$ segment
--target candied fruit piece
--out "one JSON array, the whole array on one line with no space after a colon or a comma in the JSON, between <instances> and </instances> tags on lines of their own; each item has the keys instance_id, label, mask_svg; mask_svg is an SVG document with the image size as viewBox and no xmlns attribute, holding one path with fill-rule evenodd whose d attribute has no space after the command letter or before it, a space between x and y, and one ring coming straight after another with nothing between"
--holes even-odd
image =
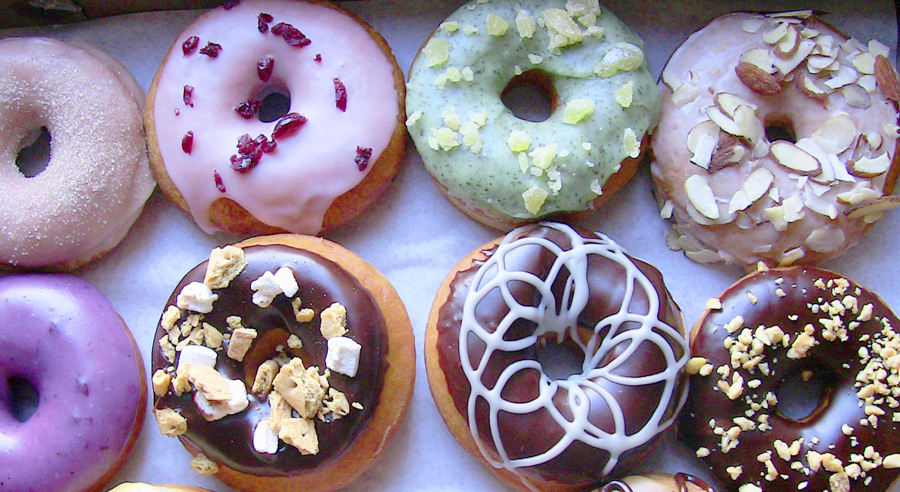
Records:
<instances>
[{"instance_id":1,"label":"candied fruit piece","mask_svg":"<svg viewBox=\"0 0 900 492\"><path fill-rule=\"evenodd\" d=\"M197 49L199 41L199 37L195 36L191 36L182 44L182 48L184 56L187 56L191 54Z\"/></svg>"},{"instance_id":2,"label":"candied fruit piece","mask_svg":"<svg viewBox=\"0 0 900 492\"><path fill-rule=\"evenodd\" d=\"M641 66L644 59L643 51L637 46L627 43L617 43L615 46L605 53L602 59L594 68L594 72L601 77L607 78L615 75L620 72L625 72L633 70Z\"/></svg>"},{"instance_id":3,"label":"candied fruit piece","mask_svg":"<svg viewBox=\"0 0 900 492\"><path fill-rule=\"evenodd\" d=\"M499 37L505 35L509 27L508 22L501 17L494 14L489 14L486 19L486 25L487 33L492 36Z\"/></svg>"},{"instance_id":4,"label":"candied fruit piece","mask_svg":"<svg viewBox=\"0 0 900 492\"><path fill-rule=\"evenodd\" d=\"M224 193L226 192L226 188L222 179L220 175L217 170L214 170L214 180L216 187L220 192Z\"/></svg>"},{"instance_id":5,"label":"candied fruit piece","mask_svg":"<svg viewBox=\"0 0 900 492\"><path fill-rule=\"evenodd\" d=\"M258 17L258 29L260 33L266 33L269 29L269 24L275 19L270 14L260 13Z\"/></svg>"},{"instance_id":6,"label":"candied fruit piece","mask_svg":"<svg viewBox=\"0 0 900 492\"><path fill-rule=\"evenodd\" d=\"M193 99L193 95L194 87L185 84L183 94L183 100L184 104L190 107L194 106L192 99Z\"/></svg>"},{"instance_id":7,"label":"candied fruit piece","mask_svg":"<svg viewBox=\"0 0 900 492\"><path fill-rule=\"evenodd\" d=\"M279 119L275 126L272 135L274 141L294 133L308 120L305 117L297 113L289 113L280 119Z\"/></svg>"},{"instance_id":8,"label":"candied fruit piece","mask_svg":"<svg viewBox=\"0 0 900 492\"><path fill-rule=\"evenodd\" d=\"M275 60L271 57L267 56L262 58L258 61L257 70L260 80L264 82L268 82L273 72L274 68Z\"/></svg>"},{"instance_id":9,"label":"candied fruit piece","mask_svg":"<svg viewBox=\"0 0 900 492\"><path fill-rule=\"evenodd\" d=\"M446 39L432 38L421 51L426 55L428 66L431 67L437 67L446 63L449 58L449 43Z\"/></svg>"},{"instance_id":10,"label":"candied fruit piece","mask_svg":"<svg viewBox=\"0 0 900 492\"><path fill-rule=\"evenodd\" d=\"M510 134L508 141L508 146L511 151L516 152L527 152L531 144L529 135L525 131L517 130L513 130Z\"/></svg>"},{"instance_id":11,"label":"candied fruit piece","mask_svg":"<svg viewBox=\"0 0 900 492\"><path fill-rule=\"evenodd\" d=\"M233 109L241 116L246 119L250 119L254 117L258 112L261 105L261 101L252 99L241 103Z\"/></svg>"},{"instance_id":12,"label":"candied fruit piece","mask_svg":"<svg viewBox=\"0 0 900 492\"><path fill-rule=\"evenodd\" d=\"M280 35L288 45L298 47L304 47L309 45L312 43L301 31L290 24L281 22L271 28L271 32L276 35Z\"/></svg>"},{"instance_id":13,"label":"candied fruit piece","mask_svg":"<svg viewBox=\"0 0 900 492\"><path fill-rule=\"evenodd\" d=\"M334 82L335 94L336 108L343 112L346 112L347 106L347 92L346 88L342 82L338 78L334 78L333 81Z\"/></svg>"},{"instance_id":14,"label":"candied fruit piece","mask_svg":"<svg viewBox=\"0 0 900 492\"><path fill-rule=\"evenodd\" d=\"M194 135L192 131L188 131L185 135L182 140L182 147L183 151L187 154L191 154L193 143Z\"/></svg>"},{"instance_id":15,"label":"candied fruit piece","mask_svg":"<svg viewBox=\"0 0 900 492\"><path fill-rule=\"evenodd\" d=\"M552 52L558 52L559 48L570 46L581 42L583 38L583 34L581 30L566 10L555 8L551 8L541 12L541 17L550 34L550 43L547 48Z\"/></svg>"},{"instance_id":16,"label":"candied fruit piece","mask_svg":"<svg viewBox=\"0 0 900 492\"><path fill-rule=\"evenodd\" d=\"M222 46L216 43L210 42L207 45L199 50L199 53L207 56L211 58L218 58L219 53L222 49Z\"/></svg>"},{"instance_id":17,"label":"candied fruit piece","mask_svg":"<svg viewBox=\"0 0 900 492\"><path fill-rule=\"evenodd\" d=\"M523 193L522 195L526 209L531 214L537 215L548 197L548 192L541 188L534 186Z\"/></svg>"},{"instance_id":18,"label":"candied fruit piece","mask_svg":"<svg viewBox=\"0 0 900 492\"><path fill-rule=\"evenodd\" d=\"M573 99L566 104L563 115L563 122L567 124L575 125L592 116L595 110L595 105L592 99Z\"/></svg>"},{"instance_id":19,"label":"candied fruit piece","mask_svg":"<svg viewBox=\"0 0 900 492\"><path fill-rule=\"evenodd\" d=\"M360 172L365 171L368 166L369 160L371 158L373 150L371 148L367 148L358 146L357 149L357 153L355 161Z\"/></svg>"}]
</instances>

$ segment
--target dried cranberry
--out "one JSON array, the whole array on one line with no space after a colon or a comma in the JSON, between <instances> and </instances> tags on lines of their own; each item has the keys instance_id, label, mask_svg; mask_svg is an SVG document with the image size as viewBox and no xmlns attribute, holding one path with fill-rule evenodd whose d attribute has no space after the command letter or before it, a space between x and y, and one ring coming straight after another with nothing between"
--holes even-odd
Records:
<instances>
[{"instance_id":1,"label":"dried cranberry","mask_svg":"<svg viewBox=\"0 0 900 492\"><path fill-rule=\"evenodd\" d=\"M280 119L279 119L275 126L272 135L272 139L276 140L293 133L299 129L307 120L305 117L297 113L289 113Z\"/></svg>"},{"instance_id":2,"label":"dried cranberry","mask_svg":"<svg viewBox=\"0 0 900 492\"><path fill-rule=\"evenodd\" d=\"M223 3L223 7L225 10L229 10L233 8L239 4L241 0L224 0Z\"/></svg>"},{"instance_id":3,"label":"dried cranberry","mask_svg":"<svg viewBox=\"0 0 900 492\"><path fill-rule=\"evenodd\" d=\"M222 50L222 46L216 43L210 42L207 45L199 50L198 52L211 58L216 58L221 50Z\"/></svg>"},{"instance_id":4,"label":"dried cranberry","mask_svg":"<svg viewBox=\"0 0 900 492\"><path fill-rule=\"evenodd\" d=\"M258 146L251 138L248 134L244 134L239 137L237 148L240 154L245 155L249 155L254 154Z\"/></svg>"},{"instance_id":5,"label":"dried cranberry","mask_svg":"<svg viewBox=\"0 0 900 492\"><path fill-rule=\"evenodd\" d=\"M182 48L184 56L187 56L193 53L196 49L198 45L199 41L199 37L195 36L191 36L182 44Z\"/></svg>"},{"instance_id":6,"label":"dried cranberry","mask_svg":"<svg viewBox=\"0 0 900 492\"><path fill-rule=\"evenodd\" d=\"M261 81L266 82L269 80L274 69L275 60L271 57L266 56L266 57L259 59L257 67L258 75Z\"/></svg>"},{"instance_id":7,"label":"dried cranberry","mask_svg":"<svg viewBox=\"0 0 900 492\"><path fill-rule=\"evenodd\" d=\"M277 144L274 140L270 140L264 135L260 134L253 142L261 149L263 153L270 153L275 150Z\"/></svg>"},{"instance_id":8,"label":"dried cranberry","mask_svg":"<svg viewBox=\"0 0 900 492\"><path fill-rule=\"evenodd\" d=\"M300 47L310 46L311 42L301 31L290 24L281 22L272 27L271 31L273 34L282 36L286 43L291 46Z\"/></svg>"},{"instance_id":9,"label":"dried cranberry","mask_svg":"<svg viewBox=\"0 0 900 492\"><path fill-rule=\"evenodd\" d=\"M216 187L220 192L225 193L226 189L222 179L220 175L217 170L214 170L214 175L213 173L214 180Z\"/></svg>"},{"instance_id":10,"label":"dried cranberry","mask_svg":"<svg viewBox=\"0 0 900 492\"><path fill-rule=\"evenodd\" d=\"M185 153L191 154L193 143L194 135L192 131L188 131L185 135L182 140L182 148Z\"/></svg>"},{"instance_id":11,"label":"dried cranberry","mask_svg":"<svg viewBox=\"0 0 900 492\"><path fill-rule=\"evenodd\" d=\"M180 116L181 112L180 113L180 109L176 108L174 111L175 117Z\"/></svg>"},{"instance_id":12,"label":"dried cranberry","mask_svg":"<svg viewBox=\"0 0 900 492\"><path fill-rule=\"evenodd\" d=\"M258 164L261 156L261 151L250 155L237 154L230 157L230 159L232 168L239 173L245 173Z\"/></svg>"},{"instance_id":13,"label":"dried cranberry","mask_svg":"<svg viewBox=\"0 0 900 492\"><path fill-rule=\"evenodd\" d=\"M321 54L316 54L314 61L320 63L322 62L322 58Z\"/></svg>"},{"instance_id":14,"label":"dried cranberry","mask_svg":"<svg viewBox=\"0 0 900 492\"><path fill-rule=\"evenodd\" d=\"M268 24L274 20L273 16L265 13L260 13L258 17L258 29L260 33L266 33L269 29Z\"/></svg>"},{"instance_id":15,"label":"dried cranberry","mask_svg":"<svg viewBox=\"0 0 900 492\"><path fill-rule=\"evenodd\" d=\"M355 160L359 171L365 171L367 167L373 152L371 148L366 148L357 146L357 154Z\"/></svg>"},{"instance_id":16,"label":"dried cranberry","mask_svg":"<svg viewBox=\"0 0 900 492\"><path fill-rule=\"evenodd\" d=\"M185 105L192 107L194 106L192 99L193 95L194 88L189 85L185 85L183 95L183 101Z\"/></svg>"},{"instance_id":17,"label":"dried cranberry","mask_svg":"<svg viewBox=\"0 0 900 492\"><path fill-rule=\"evenodd\" d=\"M261 101L251 99L241 103L233 109L241 116L246 119L250 119L254 117L258 112L261 105Z\"/></svg>"},{"instance_id":18,"label":"dried cranberry","mask_svg":"<svg viewBox=\"0 0 900 492\"><path fill-rule=\"evenodd\" d=\"M347 106L347 92L346 88L342 82L338 78L334 78L333 81L334 82L335 94L336 108L343 112L346 112Z\"/></svg>"}]
</instances>

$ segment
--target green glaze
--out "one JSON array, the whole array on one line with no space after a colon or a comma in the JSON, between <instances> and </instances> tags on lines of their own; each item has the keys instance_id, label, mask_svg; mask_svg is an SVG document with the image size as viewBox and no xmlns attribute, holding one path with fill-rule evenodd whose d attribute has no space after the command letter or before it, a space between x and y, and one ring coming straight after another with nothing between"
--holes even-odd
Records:
<instances>
[{"instance_id":1,"label":"green glaze","mask_svg":"<svg viewBox=\"0 0 900 492\"><path fill-rule=\"evenodd\" d=\"M645 56L639 68L605 78L595 74L594 68L617 43L628 43L643 49L643 43L630 28L603 7L595 25L603 29L603 35L598 37L587 35L577 44L563 48L555 55L548 50L551 36L539 20L542 11L551 8L566 9L566 0L496 0L484 3L471 2L457 10L444 22L458 22L459 30L453 33L438 28L431 39L446 39L450 44L449 59L439 66L430 67L425 52L419 55L411 68L407 92L407 110L410 115L421 113L421 117L409 123L408 128L427 169L450 194L493 217L506 221L530 220L558 212L573 212L589 209L597 194L594 190L608 179L628 155L623 143L626 128L631 128L639 141L658 121L660 96ZM501 102L501 93L513 77L517 66L523 71L538 69L550 75L558 95L558 108L545 122L530 122L519 119ZM448 151L432 149L428 141L433 129L445 127L442 113L453 106L462 122L468 121L467 112L487 112L487 123L479 130L485 144L481 152L475 153L464 145L462 136L456 132L460 145ZM522 172L517 156L507 145L512 130L525 131L531 138L531 149L556 143L559 152L569 151L566 157L557 156L553 163L562 186L558 194L552 194L547 175L537 176ZM595 105L594 115L574 125L563 123L564 107L573 99L592 99ZM450 68L470 67L474 73L473 81L447 82L441 90L434 82ZM538 23L532 39L523 39L517 30L516 19L520 7L528 11ZM537 186L549 193L537 214L530 213L525 207L523 192ZM507 33L498 37L488 35L486 21L488 14L497 15L510 24ZM633 80L633 101L627 110L617 103L614 96L621 87ZM478 33L468 35L463 31L466 25L476 26ZM543 57L540 63L532 63L529 54ZM582 146L585 142L591 143L589 151ZM577 24L584 33L585 25Z\"/></svg>"}]
</instances>

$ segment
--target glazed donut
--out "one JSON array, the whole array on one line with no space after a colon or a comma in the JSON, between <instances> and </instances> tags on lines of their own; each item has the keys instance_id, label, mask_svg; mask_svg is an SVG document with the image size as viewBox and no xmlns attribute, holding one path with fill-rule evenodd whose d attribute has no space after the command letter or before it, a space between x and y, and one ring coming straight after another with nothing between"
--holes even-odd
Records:
<instances>
[{"instance_id":1,"label":"glazed donut","mask_svg":"<svg viewBox=\"0 0 900 492\"><path fill-rule=\"evenodd\" d=\"M0 315L4 321L0 330L0 452L0 491L101 492L123 464L132 449L143 423L146 405L146 388L144 366L131 334L109 301L93 285L71 275L26 274L0 278Z\"/></svg>"},{"instance_id":2,"label":"glazed donut","mask_svg":"<svg viewBox=\"0 0 900 492\"><path fill-rule=\"evenodd\" d=\"M659 95L645 57L642 41L608 10L601 10L596 3L535 0L506 0L487 3L473 0L449 16L423 46L410 69L407 102L410 114L406 124L424 163L443 193L465 213L487 225L504 230L551 215L569 219L590 214L634 175L644 149L644 138L658 120ZM522 82L539 86L551 99L552 112L546 121L534 122L517 118L499 96Z\"/></svg>"},{"instance_id":3,"label":"glazed donut","mask_svg":"<svg viewBox=\"0 0 900 492\"><path fill-rule=\"evenodd\" d=\"M156 416L162 434L178 437L193 456L192 467L200 473L213 474L224 483L243 491L297 490L330 491L348 484L373 464L405 412L414 386L415 356L413 336L406 310L393 288L377 270L349 251L329 241L306 236L280 235L249 239L234 246L214 250L209 260L188 273L176 288L161 319L152 355Z\"/></svg>"},{"instance_id":4,"label":"glazed donut","mask_svg":"<svg viewBox=\"0 0 900 492\"><path fill-rule=\"evenodd\" d=\"M486 464L503 481L522 490L579 490L632 469L673 421L687 394L687 380L682 370L689 356L680 310L667 293L658 270L631 257L607 237L553 222L521 227L471 253L449 274L438 292L428 322L425 353L428 379L434 399L451 433L468 452ZM554 359L550 347L558 348Z\"/></svg>"},{"instance_id":5,"label":"glazed donut","mask_svg":"<svg viewBox=\"0 0 900 492\"><path fill-rule=\"evenodd\" d=\"M190 486L163 485L157 486L140 483L122 483L108 492L211 492L206 489Z\"/></svg>"},{"instance_id":6,"label":"glazed donut","mask_svg":"<svg viewBox=\"0 0 900 492\"><path fill-rule=\"evenodd\" d=\"M888 60L888 48L875 40L865 45L820 21L811 11L771 14L734 13L717 18L682 44L667 63L659 85L663 98L660 124L652 139L652 174L662 216L674 222L669 247L684 250L688 257L699 262L723 261L748 266L762 260L771 266L797 264L812 265L840 255L856 242L885 211L900 205L900 198L891 195L900 169L897 151L899 82Z\"/></svg>"},{"instance_id":7,"label":"glazed donut","mask_svg":"<svg viewBox=\"0 0 900 492\"><path fill-rule=\"evenodd\" d=\"M618 480L614 480L595 490L592 492L715 492L715 488L702 479L686 473L677 473L673 475L660 473L648 473L640 475L632 475Z\"/></svg>"},{"instance_id":8,"label":"glazed donut","mask_svg":"<svg viewBox=\"0 0 900 492\"><path fill-rule=\"evenodd\" d=\"M128 70L111 56L94 47L76 46L47 38L9 38L0 41L0 151L0 181L4 191L0 196L0 260L3 265L25 269L71 270L96 258L118 245L140 214L155 185L149 170L141 114L143 93ZM52 152L46 168L29 178L16 165L17 155L39 135L42 127L50 134Z\"/></svg>"},{"instance_id":9,"label":"glazed donut","mask_svg":"<svg viewBox=\"0 0 900 492\"><path fill-rule=\"evenodd\" d=\"M692 333L692 357L688 371L693 373L689 403L679 428L684 438L706 462L713 473L730 491L766 491L829 490L833 492L864 488L874 492L887 491L900 473L900 416L897 399L900 394L900 339L894 327L900 326L895 315L874 293L854 282L830 271L795 266L751 273L726 290L719 298L711 300ZM818 403L810 414L786 413L780 402L802 392L805 383L813 378L822 385L821 398L806 396L808 406Z\"/></svg>"},{"instance_id":10,"label":"glazed donut","mask_svg":"<svg viewBox=\"0 0 900 492\"><path fill-rule=\"evenodd\" d=\"M243 234L290 232L313 234L339 226L359 214L383 192L399 170L405 147L404 109L405 89L402 75L386 42L365 21L325 1L245 0L230 8L215 8L190 24L174 43L151 84L145 115L152 169L164 193L208 234L218 230ZM264 102L270 94L288 96L290 108L267 116Z\"/></svg>"}]
</instances>

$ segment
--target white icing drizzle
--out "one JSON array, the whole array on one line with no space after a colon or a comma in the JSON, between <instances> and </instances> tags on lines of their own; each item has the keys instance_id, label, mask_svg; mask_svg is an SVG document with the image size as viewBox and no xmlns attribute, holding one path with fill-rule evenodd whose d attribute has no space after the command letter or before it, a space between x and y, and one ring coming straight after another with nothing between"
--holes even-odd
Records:
<instances>
[{"instance_id":1,"label":"white icing drizzle","mask_svg":"<svg viewBox=\"0 0 900 492\"><path fill-rule=\"evenodd\" d=\"M524 228L517 229L508 234L476 273L465 301L459 336L460 358L463 370L471 386L468 404L468 420L471 433L485 460L497 468L504 468L517 474L527 488L537 490L519 469L546 463L561 454L572 443L578 441L609 452L610 457L603 470L606 475L613 469L622 453L645 444L672 424L675 416L665 417L672 402L677 399L677 409L683 405L687 393L676 395L678 376L690 356L686 335L658 318L659 296L652 283L625 254L621 247L603 234L598 239L584 238L566 224L544 223L541 225L564 233L571 242L571 249L564 249L544 237L518 237ZM481 377L494 352L518 351L533 345L544 335L555 335L560 343L567 333L586 354L581 372L563 380L552 380L542 370L541 364L535 360L520 360L505 368L492 389L485 387ZM589 302L588 255L599 255L622 266L626 272L625 295L618 312L600 321L593 329L594 334L585 345L578 336L578 317ZM499 413L524 415L545 409L565 432L564 437L542 454L510 460L499 431L498 418ZM602 378L620 385L633 387L664 383L665 389L650 420L637 432L626 435L626 417L615 396L596 383ZM526 271L506 270L506 257L512 250L536 244L556 255L556 259L544 280ZM666 359L666 371L641 377L632 377L615 374L617 368L644 343L655 344ZM507 382L517 373L529 369L540 371L539 396L530 402L515 403L504 400L501 395ZM475 316L476 306L495 289L499 289L510 310L493 332L479 323ZM599 394L605 401L614 417L615 432L607 433L589 421L590 407L589 391ZM475 410L478 399L483 399L489 406L491 435L500 460L495 460L480 439ZM511 282L525 282L542 294L539 306L523 306L514 299L509 287ZM504 341L504 335L518 318L536 322L537 328L531 336L513 341ZM474 335L486 345L481 360L470 361L467 348L469 335ZM566 390L573 419L569 422L552 401L558 390ZM551 289L564 266L570 272L559 307ZM631 312L631 301L637 288L645 291L648 305L647 314ZM622 343L629 343L628 348L602 368L600 363L609 351ZM626 323L639 324L639 328L620 330ZM599 334L608 328L606 334L601 340Z\"/></svg>"}]
</instances>

